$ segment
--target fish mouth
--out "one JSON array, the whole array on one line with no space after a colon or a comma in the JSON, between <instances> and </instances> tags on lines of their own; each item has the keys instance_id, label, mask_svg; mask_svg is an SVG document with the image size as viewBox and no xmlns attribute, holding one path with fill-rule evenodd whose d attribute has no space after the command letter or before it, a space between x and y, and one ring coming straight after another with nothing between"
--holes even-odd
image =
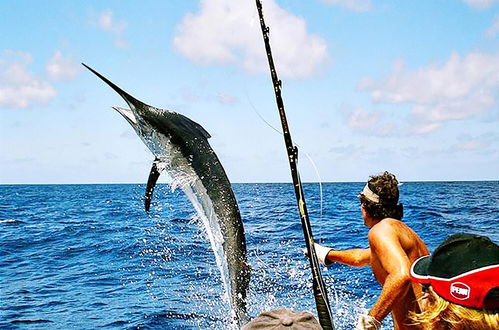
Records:
<instances>
[{"instance_id":1,"label":"fish mouth","mask_svg":"<svg viewBox=\"0 0 499 330\"><path fill-rule=\"evenodd\" d=\"M132 110L119 107L111 107L123 116L134 128L138 128L138 123L137 119L134 114Z\"/></svg>"}]
</instances>

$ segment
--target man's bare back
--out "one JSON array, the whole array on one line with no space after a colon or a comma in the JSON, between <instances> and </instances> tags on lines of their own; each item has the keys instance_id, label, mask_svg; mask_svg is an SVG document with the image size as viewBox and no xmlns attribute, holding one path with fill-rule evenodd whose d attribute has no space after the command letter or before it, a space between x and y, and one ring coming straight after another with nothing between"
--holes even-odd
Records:
<instances>
[{"instance_id":1,"label":"man's bare back","mask_svg":"<svg viewBox=\"0 0 499 330\"><path fill-rule=\"evenodd\" d=\"M370 315L372 315L377 319L383 319L391 310L395 329L411 329L410 322L408 316L409 311L419 312L419 308L417 300L422 294L420 285L411 285L409 278L409 273L410 265L420 257L429 254L427 247L421 239L415 232L402 222L396 219L386 218L377 223L370 229L368 237L370 248L370 263L374 276L383 287L380 297L371 310Z\"/></svg>"}]
</instances>

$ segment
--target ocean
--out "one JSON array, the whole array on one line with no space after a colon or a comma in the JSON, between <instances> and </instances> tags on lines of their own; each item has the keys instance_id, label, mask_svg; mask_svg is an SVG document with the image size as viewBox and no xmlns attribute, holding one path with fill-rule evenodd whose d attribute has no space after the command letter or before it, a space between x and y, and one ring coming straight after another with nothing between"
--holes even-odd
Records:
<instances>
[{"instance_id":1,"label":"ocean","mask_svg":"<svg viewBox=\"0 0 499 330\"><path fill-rule=\"evenodd\" d=\"M181 190L172 191L167 184L158 185L150 214L144 213L142 197L146 186L140 184L104 185L0 185L0 329L228 329L230 325L230 305L205 232L193 208ZM249 262L253 272L247 301L249 314L254 317L261 312L281 307L315 312L308 261L303 256L303 236L292 185L288 183L233 184L245 227ZM499 181L482 182L406 182L400 187L401 201L404 205L404 221L420 235L432 251L450 234L462 232L483 234L499 243ZM365 183L322 183L322 199L318 183L305 183L304 187L315 239L337 249L367 247L367 229L363 224L357 195ZM337 329L351 329L359 312L373 304L381 289L368 268L355 268L334 264L323 271ZM386 319L383 328L390 329L391 321Z\"/></svg>"}]
</instances>

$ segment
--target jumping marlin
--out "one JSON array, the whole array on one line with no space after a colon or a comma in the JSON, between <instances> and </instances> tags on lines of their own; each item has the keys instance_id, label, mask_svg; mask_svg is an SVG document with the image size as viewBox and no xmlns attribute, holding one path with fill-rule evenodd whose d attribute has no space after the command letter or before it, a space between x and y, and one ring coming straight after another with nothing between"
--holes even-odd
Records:
<instances>
[{"instance_id":1,"label":"jumping marlin","mask_svg":"<svg viewBox=\"0 0 499 330\"><path fill-rule=\"evenodd\" d=\"M162 171L166 170L176 184L184 191L199 214L203 215L201 219L214 235L208 235L216 257L216 262L222 272L229 275L229 279L222 278L239 326L246 321L246 297L250 276L246 256L246 245L243 225L237 203L228 178L218 158L208 142L210 135L201 125L176 112L152 107L136 99L90 67L82 63L88 69L114 89L127 103L130 109L114 107L130 124L141 139L155 156L149 176L144 199L146 212L149 210L155 185Z\"/></svg>"}]
</instances>

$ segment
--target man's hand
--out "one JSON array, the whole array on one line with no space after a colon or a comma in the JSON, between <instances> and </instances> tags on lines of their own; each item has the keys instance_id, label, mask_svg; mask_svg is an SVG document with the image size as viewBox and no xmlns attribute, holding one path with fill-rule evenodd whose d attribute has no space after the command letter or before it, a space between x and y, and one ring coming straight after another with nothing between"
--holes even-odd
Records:
<instances>
[{"instance_id":1,"label":"man's hand","mask_svg":"<svg viewBox=\"0 0 499 330\"><path fill-rule=\"evenodd\" d=\"M314 243L314 248L318 259L323 265L327 266L331 264L332 262L328 260L327 261L327 256L330 251L334 249L323 246L316 243ZM303 251L305 255L307 258L308 256L308 251L305 247Z\"/></svg>"},{"instance_id":2,"label":"man's hand","mask_svg":"<svg viewBox=\"0 0 499 330\"><path fill-rule=\"evenodd\" d=\"M374 318L374 317L367 314L360 314L356 325L355 330L373 330L380 329L381 327L381 322L380 322Z\"/></svg>"}]
</instances>

